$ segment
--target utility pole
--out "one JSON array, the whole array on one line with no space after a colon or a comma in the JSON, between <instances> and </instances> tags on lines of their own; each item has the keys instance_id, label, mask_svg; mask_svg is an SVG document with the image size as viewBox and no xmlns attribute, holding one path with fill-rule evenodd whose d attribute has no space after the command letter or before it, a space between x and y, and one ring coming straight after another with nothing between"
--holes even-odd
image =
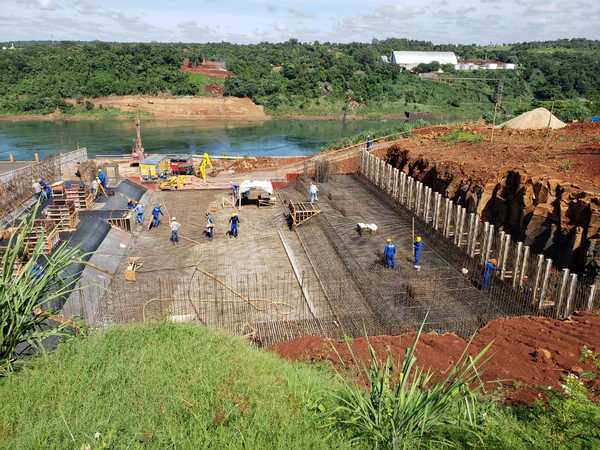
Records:
<instances>
[{"instance_id":1,"label":"utility pole","mask_svg":"<svg viewBox=\"0 0 600 450\"><path fill-rule=\"evenodd\" d=\"M497 113L498 107L501 104L503 92L503 81L499 79L497 87L496 95L493 118L493 123L491 137L491 143L493 143L494 139L494 134L495 130Z\"/></svg>"}]
</instances>

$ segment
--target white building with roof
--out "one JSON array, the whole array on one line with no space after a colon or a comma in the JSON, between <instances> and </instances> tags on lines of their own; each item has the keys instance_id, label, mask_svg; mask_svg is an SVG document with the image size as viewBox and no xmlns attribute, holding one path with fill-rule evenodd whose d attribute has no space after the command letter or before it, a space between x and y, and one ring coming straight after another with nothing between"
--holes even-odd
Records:
<instances>
[{"instance_id":1,"label":"white building with roof","mask_svg":"<svg viewBox=\"0 0 600 450\"><path fill-rule=\"evenodd\" d=\"M399 65L408 70L412 70L420 64L429 64L437 61L441 65L450 64L454 66L458 64L458 60L454 52L441 52L419 51L393 51L391 57L391 62Z\"/></svg>"}]
</instances>

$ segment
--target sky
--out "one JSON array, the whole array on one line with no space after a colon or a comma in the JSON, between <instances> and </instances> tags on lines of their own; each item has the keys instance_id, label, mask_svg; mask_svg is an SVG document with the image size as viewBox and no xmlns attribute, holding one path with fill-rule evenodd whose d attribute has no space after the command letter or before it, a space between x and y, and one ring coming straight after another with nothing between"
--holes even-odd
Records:
<instances>
[{"instance_id":1,"label":"sky","mask_svg":"<svg viewBox=\"0 0 600 450\"><path fill-rule=\"evenodd\" d=\"M217 42L224 41L240 43L279 42L294 38L304 42L351 42L394 37L431 41L435 43L463 43L492 44L577 37L600 39L600 3L596 0L441 0L344 0L141 0L0 0L0 41L23 40L92 40L138 42L156 41L165 42Z\"/></svg>"}]
</instances>

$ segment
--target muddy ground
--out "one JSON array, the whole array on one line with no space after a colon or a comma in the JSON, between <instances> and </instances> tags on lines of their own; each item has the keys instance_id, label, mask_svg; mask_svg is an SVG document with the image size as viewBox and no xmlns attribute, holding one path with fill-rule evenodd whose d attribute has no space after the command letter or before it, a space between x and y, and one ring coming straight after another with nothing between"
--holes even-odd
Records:
<instances>
[{"instance_id":1,"label":"muddy ground","mask_svg":"<svg viewBox=\"0 0 600 450\"><path fill-rule=\"evenodd\" d=\"M569 319L561 321L540 317L517 317L496 319L490 322L477 333L467 351L473 356L491 342L490 359L482 368L482 379L488 392L498 390L510 403L530 403L541 398L548 389L558 389L565 376L570 373L580 375L589 370L597 376L587 383L596 393L600 392L600 370L581 358L581 351L584 345L596 352L600 351L600 314L577 313ZM356 375L357 364L369 364L368 342L374 347L381 360L390 354L398 368L403 359L405 349L413 343L416 332L397 336L377 336L352 340L348 343L311 336L275 345L270 349L288 360L312 362L328 362L337 370L349 368L348 374L364 385L365 379ZM449 366L459 358L467 345L465 340L453 334L442 334L428 333L421 337L416 350L417 363L420 367L432 370L438 379L444 376Z\"/></svg>"}]
</instances>

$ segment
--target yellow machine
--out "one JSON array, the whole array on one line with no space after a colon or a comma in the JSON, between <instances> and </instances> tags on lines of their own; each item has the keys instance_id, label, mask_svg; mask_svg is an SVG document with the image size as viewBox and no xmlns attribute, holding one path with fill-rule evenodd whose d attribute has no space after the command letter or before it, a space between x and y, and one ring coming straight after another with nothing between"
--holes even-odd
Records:
<instances>
[{"instance_id":1,"label":"yellow machine","mask_svg":"<svg viewBox=\"0 0 600 450\"><path fill-rule=\"evenodd\" d=\"M180 175L178 176L174 176L170 177L165 181L160 182L159 187L162 190L179 190L184 188L186 181L186 175Z\"/></svg>"},{"instance_id":2,"label":"yellow machine","mask_svg":"<svg viewBox=\"0 0 600 450\"><path fill-rule=\"evenodd\" d=\"M155 180L164 175L169 171L170 167L169 158L161 155L157 155L146 158L139 163L140 171L140 176L142 181L146 181Z\"/></svg>"},{"instance_id":3,"label":"yellow machine","mask_svg":"<svg viewBox=\"0 0 600 450\"><path fill-rule=\"evenodd\" d=\"M204 152L203 158L198 168L199 175L200 175L204 182L206 182L206 171L207 167L212 168L213 166L209 156L208 153Z\"/></svg>"}]
</instances>

